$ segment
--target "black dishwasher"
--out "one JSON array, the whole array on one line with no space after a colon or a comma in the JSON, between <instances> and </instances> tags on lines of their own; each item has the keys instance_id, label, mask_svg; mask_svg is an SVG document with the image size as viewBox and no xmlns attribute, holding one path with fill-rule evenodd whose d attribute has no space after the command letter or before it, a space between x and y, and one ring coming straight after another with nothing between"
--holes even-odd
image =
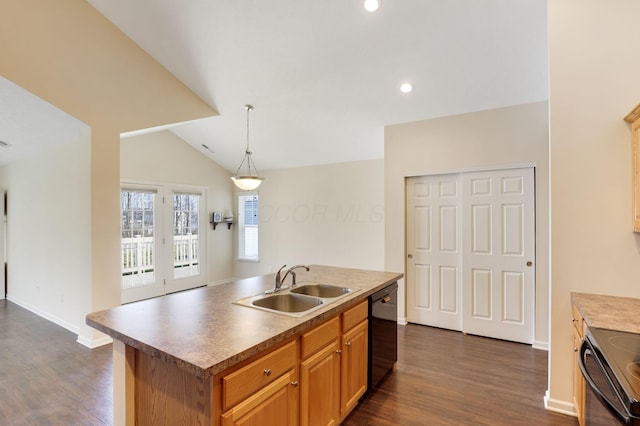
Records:
<instances>
[{"instance_id":1,"label":"black dishwasher","mask_svg":"<svg viewBox=\"0 0 640 426\"><path fill-rule=\"evenodd\" d=\"M373 390L387 373L394 368L397 358L397 294L398 284L395 282L371 295L369 299L369 353L368 386L369 391Z\"/></svg>"}]
</instances>

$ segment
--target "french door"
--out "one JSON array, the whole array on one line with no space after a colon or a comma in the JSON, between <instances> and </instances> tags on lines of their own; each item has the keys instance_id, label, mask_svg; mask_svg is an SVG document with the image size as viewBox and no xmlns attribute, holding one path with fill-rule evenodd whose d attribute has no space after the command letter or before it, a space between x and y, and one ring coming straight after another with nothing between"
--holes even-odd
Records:
<instances>
[{"instance_id":1,"label":"french door","mask_svg":"<svg viewBox=\"0 0 640 426\"><path fill-rule=\"evenodd\" d=\"M204 190L166 186L123 184L121 191L121 239L122 303L150 298L174 292L206 285L205 229L206 229L205 197Z\"/></svg>"},{"instance_id":2,"label":"french door","mask_svg":"<svg viewBox=\"0 0 640 426\"><path fill-rule=\"evenodd\" d=\"M525 168L408 178L407 183L407 313L409 322L452 329L474 334L532 344L535 276L533 265L535 250L534 173L532 168Z\"/></svg>"}]
</instances>

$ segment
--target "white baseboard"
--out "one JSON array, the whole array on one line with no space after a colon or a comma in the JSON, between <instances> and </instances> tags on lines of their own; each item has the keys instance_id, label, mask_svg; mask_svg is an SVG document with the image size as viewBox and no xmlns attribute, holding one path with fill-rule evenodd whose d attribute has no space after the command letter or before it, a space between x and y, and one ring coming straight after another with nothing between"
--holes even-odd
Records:
<instances>
[{"instance_id":1,"label":"white baseboard","mask_svg":"<svg viewBox=\"0 0 640 426\"><path fill-rule=\"evenodd\" d=\"M90 349L92 349L112 343L114 340L110 337L105 335L101 337L95 339L91 339L78 335L77 342Z\"/></svg>"},{"instance_id":2,"label":"white baseboard","mask_svg":"<svg viewBox=\"0 0 640 426\"><path fill-rule=\"evenodd\" d=\"M104 335L96 339L85 337L80 334L80 327L56 316L43 311L32 305L21 300L8 296L7 299L13 303L51 322L68 330L77 335L76 342L91 349L111 343L112 339L108 336Z\"/></svg>"},{"instance_id":3,"label":"white baseboard","mask_svg":"<svg viewBox=\"0 0 640 426\"><path fill-rule=\"evenodd\" d=\"M401 325L407 325L408 323L406 317L398 317L397 323Z\"/></svg>"},{"instance_id":4,"label":"white baseboard","mask_svg":"<svg viewBox=\"0 0 640 426\"><path fill-rule=\"evenodd\" d=\"M75 334L79 334L79 328L78 326L49 313L45 312L30 304L15 298L8 296L7 299L13 303L39 316L64 328L74 333Z\"/></svg>"},{"instance_id":5,"label":"white baseboard","mask_svg":"<svg viewBox=\"0 0 640 426\"><path fill-rule=\"evenodd\" d=\"M546 410L557 413L572 416L577 417L573 403L561 400L553 399L549 397L549 390L546 390L544 398L544 405Z\"/></svg>"},{"instance_id":6,"label":"white baseboard","mask_svg":"<svg viewBox=\"0 0 640 426\"><path fill-rule=\"evenodd\" d=\"M549 346L548 342L534 340L532 344L532 347L535 349L543 350L547 351L549 350Z\"/></svg>"},{"instance_id":7,"label":"white baseboard","mask_svg":"<svg viewBox=\"0 0 640 426\"><path fill-rule=\"evenodd\" d=\"M207 286L215 286L239 280L238 278L225 278L227 279L223 279L211 282L208 283Z\"/></svg>"}]
</instances>

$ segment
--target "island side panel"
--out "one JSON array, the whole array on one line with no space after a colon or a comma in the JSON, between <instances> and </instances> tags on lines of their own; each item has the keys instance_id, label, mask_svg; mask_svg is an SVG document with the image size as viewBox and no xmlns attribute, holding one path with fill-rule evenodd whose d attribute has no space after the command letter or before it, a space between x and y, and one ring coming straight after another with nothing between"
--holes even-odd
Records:
<instances>
[{"instance_id":1,"label":"island side panel","mask_svg":"<svg viewBox=\"0 0 640 426\"><path fill-rule=\"evenodd\" d=\"M179 368L175 365L141 351L135 349L135 415L136 425L158 425L162 424L173 425L213 425L212 410L212 377L199 377Z\"/></svg>"}]
</instances>

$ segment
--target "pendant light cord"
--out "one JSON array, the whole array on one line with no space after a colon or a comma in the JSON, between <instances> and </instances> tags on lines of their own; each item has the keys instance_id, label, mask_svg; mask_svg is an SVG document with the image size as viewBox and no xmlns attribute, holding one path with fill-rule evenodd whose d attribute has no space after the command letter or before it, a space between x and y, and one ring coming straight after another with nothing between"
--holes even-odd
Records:
<instances>
[{"instance_id":1,"label":"pendant light cord","mask_svg":"<svg viewBox=\"0 0 640 426\"><path fill-rule=\"evenodd\" d=\"M251 154L250 148L249 146L249 142L250 138L249 137L250 127L249 123L250 115L250 111L253 110L253 106L249 104L245 105L245 107L247 113L247 119L246 128L247 126L246 135L247 142L246 145L246 154L252 155Z\"/></svg>"}]
</instances>

